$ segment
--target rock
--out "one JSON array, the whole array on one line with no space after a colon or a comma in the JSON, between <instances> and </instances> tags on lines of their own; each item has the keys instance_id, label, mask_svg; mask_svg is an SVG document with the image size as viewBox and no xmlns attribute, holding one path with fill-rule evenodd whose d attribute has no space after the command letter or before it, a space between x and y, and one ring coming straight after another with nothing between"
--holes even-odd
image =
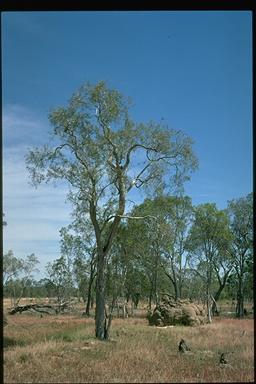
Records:
<instances>
[{"instance_id":1,"label":"rock","mask_svg":"<svg viewBox=\"0 0 256 384\"><path fill-rule=\"evenodd\" d=\"M220 362L219 360L220 364L228 364L228 362L227 361L224 353L222 353L220 358Z\"/></svg>"},{"instance_id":2,"label":"rock","mask_svg":"<svg viewBox=\"0 0 256 384\"><path fill-rule=\"evenodd\" d=\"M148 316L149 325L163 326L172 325L177 325L196 326L207 322L207 316L205 311L202 306L194 303L188 300L178 300L176 301L172 298L164 296L161 303L158 304L154 310L153 313L149 313Z\"/></svg>"},{"instance_id":3,"label":"rock","mask_svg":"<svg viewBox=\"0 0 256 384\"><path fill-rule=\"evenodd\" d=\"M187 345L184 339L181 339L181 340L178 347L179 352L186 353L184 352L191 351L190 347Z\"/></svg>"}]
</instances>

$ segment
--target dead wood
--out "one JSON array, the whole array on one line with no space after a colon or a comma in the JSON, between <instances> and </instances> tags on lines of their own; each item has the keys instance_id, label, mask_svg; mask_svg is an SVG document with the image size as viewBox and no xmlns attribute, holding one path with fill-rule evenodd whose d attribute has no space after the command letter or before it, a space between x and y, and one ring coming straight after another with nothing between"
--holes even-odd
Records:
<instances>
[{"instance_id":1,"label":"dead wood","mask_svg":"<svg viewBox=\"0 0 256 384\"><path fill-rule=\"evenodd\" d=\"M40 313L51 314L53 310L55 314L56 314L62 310L69 308L69 303L66 302L64 303L54 305L44 304L33 304L21 305L17 305L10 309L8 313L11 315L18 313L21 313L28 310L33 310Z\"/></svg>"}]
</instances>

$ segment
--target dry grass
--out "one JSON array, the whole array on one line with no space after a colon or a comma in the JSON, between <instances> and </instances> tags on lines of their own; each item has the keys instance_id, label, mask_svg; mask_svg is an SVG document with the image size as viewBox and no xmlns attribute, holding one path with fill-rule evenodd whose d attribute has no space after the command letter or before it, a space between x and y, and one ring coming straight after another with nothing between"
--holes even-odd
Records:
<instances>
[{"instance_id":1,"label":"dry grass","mask_svg":"<svg viewBox=\"0 0 256 384\"><path fill-rule=\"evenodd\" d=\"M122 383L135 382L169 382L253 382L254 376L253 320L249 319L238 320L234 319L216 319L212 325L204 325L196 328L176 326L171 328L160 329L156 327L150 327L145 319L113 319L111 342L98 342L94 337L94 321L76 316L65 315L38 317L23 313L8 317L8 325L5 329L4 349L4 383L63 383L118 382ZM187 354L179 354L177 346L182 337L190 344L192 352ZM233 352L227 355L229 365L223 367L219 365L219 352Z\"/></svg>"}]
</instances>

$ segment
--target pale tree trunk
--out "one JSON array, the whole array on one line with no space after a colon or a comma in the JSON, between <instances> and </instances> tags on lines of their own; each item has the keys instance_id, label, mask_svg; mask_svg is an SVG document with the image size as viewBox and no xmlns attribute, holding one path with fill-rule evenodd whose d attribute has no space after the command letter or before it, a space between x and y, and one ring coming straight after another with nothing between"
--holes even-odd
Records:
<instances>
[{"instance_id":1,"label":"pale tree trunk","mask_svg":"<svg viewBox=\"0 0 256 384\"><path fill-rule=\"evenodd\" d=\"M208 320L210 324L212 321L212 307L211 290L211 270L208 270L207 273L207 310Z\"/></svg>"},{"instance_id":2,"label":"pale tree trunk","mask_svg":"<svg viewBox=\"0 0 256 384\"><path fill-rule=\"evenodd\" d=\"M88 289L87 301L85 314L88 316L90 315L90 311L92 300L92 287L95 276L95 266L93 260L92 260L90 264L90 275Z\"/></svg>"},{"instance_id":3,"label":"pale tree trunk","mask_svg":"<svg viewBox=\"0 0 256 384\"><path fill-rule=\"evenodd\" d=\"M207 295L207 314L209 323L213 322L212 321L212 308L210 295L208 290Z\"/></svg>"},{"instance_id":4,"label":"pale tree trunk","mask_svg":"<svg viewBox=\"0 0 256 384\"><path fill-rule=\"evenodd\" d=\"M153 289L153 284L154 283L150 282L151 283L150 287L149 298L149 302L148 307L149 305L149 309L150 311L152 307L152 303Z\"/></svg>"}]
</instances>

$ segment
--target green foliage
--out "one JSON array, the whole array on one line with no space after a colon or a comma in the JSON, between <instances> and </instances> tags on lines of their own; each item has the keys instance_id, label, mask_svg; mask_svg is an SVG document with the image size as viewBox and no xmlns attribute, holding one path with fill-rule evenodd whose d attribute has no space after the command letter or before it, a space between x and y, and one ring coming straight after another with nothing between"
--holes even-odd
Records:
<instances>
[{"instance_id":1,"label":"green foliage","mask_svg":"<svg viewBox=\"0 0 256 384\"><path fill-rule=\"evenodd\" d=\"M3 256L3 280L4 284L6 284L8 280L12 278L17 277L19 273L23 270L23 262L22 260L15 257L12 250L10 250L5 254Z\"/></svg>"},{"instance_id":2,"label":"green foliage","mask_svg":"<svg viewBox=\"0 0 256 384\"><path fill-rule=\"evenodd\" d=\"M244 299L244 295L246 291L245 287L249 284L252 288L253 275L252 263L253 257L253 197L252 193L245 197L233 200L228 203L228 211L230 222L230 228L233 236L232 247L232 253L234 261L234 265L236 276L237 305L236 312L238 317L244 317L244 309L243 305Z\"/></svg>"},{"instance_id":3,"label":"green foliage","mask_svg":"<svg viewBox=\"0 0 256 384\"><path fill-rule=\"evenodd\" d=\"M52 263L48 263L46 267L46 271L48 276L48 280L54 290L56 297L57 295L58 302L60 302L65 299L66 299L70 296L71 292L70 293L71 283L71 278L70 273L65 257L62 255L61 257L53 261Z\"/></svg>"},{"instance_id":4,"label":"green foliage","mask_svg":"<svg viewBox=\"0 0 256 384\"><path fill-rule=\"evenodd\" d=\"M9 250L3 257L3 276L4 290L4 294L12 297L13 302L14 306L18 304L25 291L26 288L29 284L32 278L32 273L37 271L36 266L39 262L38 258L33 254L29 255L24 259L15 257L12 250Z\"/></svg>"},{"instance_id":5,"label":"green foliage","mask_svg":"<svg viewBox=\"0 0 256 384\"><path fill-rule=\"evenodd\" d=\"M224 255L225 252L229 250L230 242L232 238L229 228L228 218L226 211L220 210L217 209L216 204L206 203L208 204L202 204L195 208L195 218L190 233L189 241L187 245L189 251L197 256L199 260L212 263L215 257L219 255Z\"/></svg>"},{"instance_id":6,"label":"green foliage","mask_svg":"<svg viewBox=\"0 0 256 384\"><path fill-rule=\"evenodd\" d=\"M30 173L32 181L35 185L53 179L65 179L74 187L79 189L78 195L83 196L84 201L92 198L90 194L94 191L95 199L103 199L107 192L109 200L113 192L117 195L116 172L119 166L122 171L126 182L126 188L146 186L157 186L161 184L163 188L171 185L166 176L172 177L172 183L181 185L187 178L190 172L196 169L197 161L192 149L192 140L183 133L179 131L172 130L165 126L151 122L147 124L135 124L128 115L130 103L118 92L107 88L105 82L100 82L94 86L88 83L81 87L72 97L68 105L51 111L49 118L53 128L53 147L45 146L31 150L26 157L27 167ZM140 152L140 159L141 169L135 177L133 185L128 169L135 169L137 162L134 152Z\"/></svg>"}]
</instances>

